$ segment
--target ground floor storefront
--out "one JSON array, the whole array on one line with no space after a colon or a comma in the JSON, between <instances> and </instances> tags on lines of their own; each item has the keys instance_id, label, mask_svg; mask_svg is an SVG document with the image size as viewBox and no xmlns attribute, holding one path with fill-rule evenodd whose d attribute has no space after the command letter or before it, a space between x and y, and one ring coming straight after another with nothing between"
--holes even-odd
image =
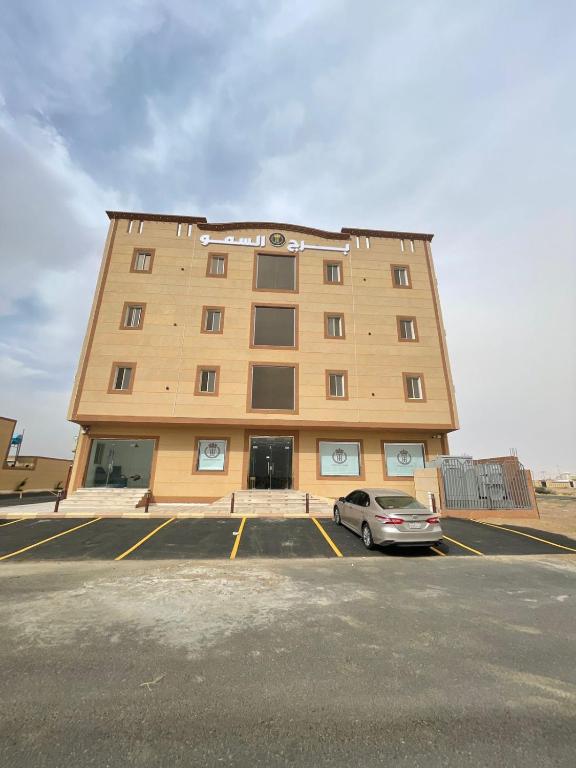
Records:
<instances>
[{"instance_id":1,"label":"ground floor storefront","mask_svg":"<svg viewBox=\"0 0 576 768\"><path fill-rule=\"evenodd\" d=\"M151 489L155 502L197 502L212 501L239 489L272 490L292 489L305 491L322 496L335 497L347 493L357 485L393 487L414 493L414 472L448 451L446 436L414 431L339 430L218 427L203 425L168 425L98 424L84 429L79 438L70 490L86 487L138 488Z\"/></svg>"}]
</instances>

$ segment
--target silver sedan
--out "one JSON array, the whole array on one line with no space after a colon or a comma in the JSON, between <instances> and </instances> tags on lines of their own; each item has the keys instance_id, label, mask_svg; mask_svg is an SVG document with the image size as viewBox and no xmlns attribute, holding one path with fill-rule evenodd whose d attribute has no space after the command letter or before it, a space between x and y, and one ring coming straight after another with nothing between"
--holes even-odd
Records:
<instances>
[{"instance_id":1,"label":"silver sedan","mask_svg":"<svg viewBox=\"0 0 576 768\"><path fill-rule=\"evenodd\" d=\"M434 546L442 540L442 530L439 518L431 513L429 509L405 492L388 488L365 488L353 491L345 497L340 497L334 504L334 520L337 525L344 525L361 536L366 549L372 549L378 545Z\"/></svg>"}]
</instances>

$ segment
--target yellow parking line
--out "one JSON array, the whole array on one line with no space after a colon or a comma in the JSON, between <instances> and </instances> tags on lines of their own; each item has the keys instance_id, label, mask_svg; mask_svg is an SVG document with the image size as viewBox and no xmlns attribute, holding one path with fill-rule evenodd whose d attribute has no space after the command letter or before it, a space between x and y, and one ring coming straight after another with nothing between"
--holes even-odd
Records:
<instances>
[{"instance_id":1,"label":"yellow parking line","mask_svg":"<svg viewBox=\"0 0 576 768\"><path fill-rule=\"evenodd\" d=\"M246 520L246 517L243 517L238 530L230 556L230 559L235 559L239 547L240 541Z\"/></svg>"},{"instance_id":2,"label":"yellow parking line","mask_svg":"<svg viewBox=\"0 0 576 768\"><path fill-rule=\"evenodd\" d=\"M496 528L496 529L510 532L533 539L540 542L565 550L576 553L576 548L573 548L558 544L554 542L512 529L502 525L493 524L479 520L474 520L474 522L484 525Z\"/></svg>"},{"instance_id":3,"label":"yellow parking line","mask_svg":"<svg viewBox=\"0 0 576 768\"><path fill-rule=\"evenodd\" d=\"M22 521L28 518L18 518L20 519L16 519L9 522L5 522L0 524L0 527L8 526Z\"/></svg>"},{"instance_id":4,"label":"yellow parking line","mask_svg":"<svg viewBox=\"0 0 576 768\"><path fill-rule=\"evenodd\" d=\"M437 554L443 556L448 556L447 553L445 553L438 549L432 546L431 545L430 549Z\"/></svg>"},{"instance_id":5,"label":"yellow parking line","mask_svg":"<svg viewBox=\"0 0 576 768\"><path fill-rule=\"evenodd\" d=\"M449 537L444 534L442 538L453 543L479 556L483 556L485 554L456 540Z\"/></svg>"},{"instance_id":6,"label":"yellow parking line","mask_svg":"<svg viewBox=\"0 0 576 768\"><path fill-rule=\"evenodd\" d=\"M329 536L323 527L315 517L311 517L312 521L313 521L336 555L338 557L343 557L341 552Z\"/></svg>"},{"instance_id":7,"label":"yellow parking line","mask_svg":"<svg viewBox=\"0 0 576 768\"><path fill-rule=\"evenodd\" d=\"M103 519L99 517L64 531L28 546L0 557L0 560L4 560L10 558L34 548L55 539Z\"/></svg>"},{"instance_id":8,"label":"yellow parking line","mask_svg":"<svg viewBox=\"0 0 576 768\"><path fill-rule=\"evenodd\" d=\"M165 526L172 522L175 518L174 517L165 521L145 536L135 544L127 550L120 555L115 558L115 561L119 561L123 559L131 553L138 548L146 541L150 538Z\"/></svg>"}]
</instances>

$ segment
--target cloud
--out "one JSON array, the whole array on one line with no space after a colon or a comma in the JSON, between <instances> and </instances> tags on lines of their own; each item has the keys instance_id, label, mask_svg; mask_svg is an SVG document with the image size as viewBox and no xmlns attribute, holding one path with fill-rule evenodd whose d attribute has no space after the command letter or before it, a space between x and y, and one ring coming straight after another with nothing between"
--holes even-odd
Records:
<instances>
[{"instance_id":1,"label":"cloud","mask_svg":"<svg viewBox=\"0 0 576 768\"><path fill-rule=\"evenodd\" d=\"M4 354L18 366L43 373L24 378L63 404L71 383L105 235L105 207L207 215L212 220L272 219L329 228L353 225L435 232L434 250L463 429L452 439L453 448L481 455L500 454L513 447L535 470L574 467L574 420L565 400L574 382L574 305L576 237L571 207L576 156L571 134L576 114L570 93L575 63L571 34L575 8L563 1L550 8L536 2L454 4L446 0L418 0L414 3L287 0L273 3L227 0L221 3L145 0L79 5L66 0L23 1L5 13L0 78L4 102L0 118L0 159L4 180L0 212L0 251L4 286L0 306L6 331ZM20 419L28 414L28 390L10 402ZM57 416L45 414L42 418L57 434Z\"/></svg>"}]
</instances>

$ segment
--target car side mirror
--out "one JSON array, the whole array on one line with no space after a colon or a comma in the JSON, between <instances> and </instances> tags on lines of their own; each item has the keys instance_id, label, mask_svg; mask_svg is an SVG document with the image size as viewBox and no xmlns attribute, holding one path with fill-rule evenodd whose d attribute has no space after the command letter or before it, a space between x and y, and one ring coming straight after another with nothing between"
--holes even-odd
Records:
<instances>
[{"instance_id":1,"label":"car side mirror","mask_svg":"<svg viewBox=\"0 0 576 768\"><path fill-rule=\"evenodd\" d=\"M345 501L345 497L340 497L339 496L338 501Z\"/></svg>"}]
</instances>

